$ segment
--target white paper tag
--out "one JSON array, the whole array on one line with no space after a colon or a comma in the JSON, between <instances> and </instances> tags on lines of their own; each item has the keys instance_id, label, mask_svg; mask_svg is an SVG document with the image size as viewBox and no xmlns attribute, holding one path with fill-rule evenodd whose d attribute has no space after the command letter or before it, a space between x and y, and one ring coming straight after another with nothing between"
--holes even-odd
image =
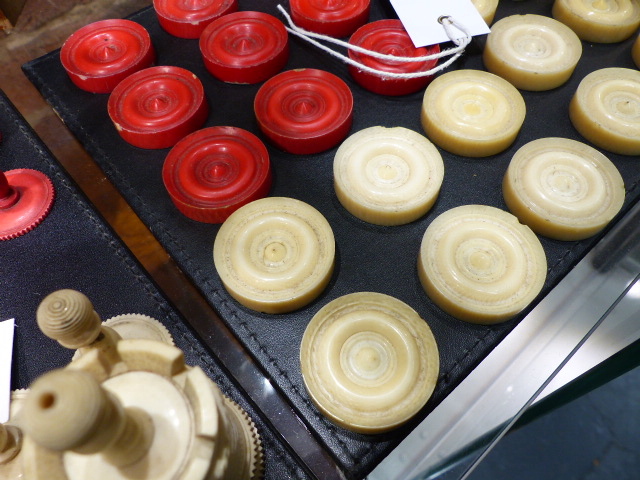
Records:
<instances>
[{"instance_id":1,"label":"white paper tag","mask_svg":"<svg viewBox=\"0 0 640 480\"><path fill-rule=\"evenodd\" d=\"M427 46L446 42L450 40L438 19L443 16L450 16L459 24L464 26L471 36L487 34L491 31L480 14L470 0L448 0L444 2L440 0L389 0L416 47ZM465 35L461 32L459 39Z\"/></svg>"},{"instance_id":2,"label":"white paper tag","mask_svg":"<svg viewBox=\"0 0 640 480\"><path fill-rule=\"evenodd\" d=\"M9 412L11 393L11 373L14 330L14 319L10 319L5 321L0 322L0 423L6 423L9 419Z\"/></svg>"}]
</instances>

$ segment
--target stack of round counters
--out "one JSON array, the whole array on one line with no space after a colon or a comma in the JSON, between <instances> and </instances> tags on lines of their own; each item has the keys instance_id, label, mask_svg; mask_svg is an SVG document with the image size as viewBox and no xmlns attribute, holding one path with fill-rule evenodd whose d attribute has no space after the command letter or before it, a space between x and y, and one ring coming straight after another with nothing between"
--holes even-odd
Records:
<instances>
[{"instance_id":1,"label":"stack of round counters","mask_svg":"<svg viewBox=\"0 0 640 480\"><path fill-rule=\"evenodd\" d=\"M333 167L335 191L340 203L353 215L367 222L380 225L398 225L408 223L421 217L432 207L439 193L444 174L444 166L442 158L435 146L423 136L411 130L402 127L388 128L377 126L365 129L353 134L344 141L336 152Z\"/></svg>"},{"instance_id":2,"label":"stack of round counters","mask_svg":"<svg viewBox=\"0 0 640 480\"><path fill-rule=\"evenodd\" d=\"M342 296L325 305L312 319L305 331L300 348L301 370L306 388L313 402L322 413L338 425L356 432L370 434L385 432L406 423L426 404L435 387L439 371L439 357L436 341L427 323L409 306L396 298L379 293L361 292Z\"/></svg>"},{"instance_id":3,"label":"stack of round counters","mask_svg":"<svg viewBox=\"0 0 640 480\"><path fill-rule=\"evenodd\" d=\"M624 182L615 165L601 153L588 145L573 140L561 138L543 138L527 143L516 152L509 165L503 181L503 195L509 210L536 233L559 240L579 240L587 238L601 231L621 209L625 196Z\"/></svg>"},{"instance_id":4,"label":"stack of round counters","mask_svg":"<svg viewBox=\"0 0 640 480\"><path fill-rule=\"evenodd\" d=\"M466 205L451 209L438 216L428 227L423 237L418 258L418 271L420 280L429 298L438 306L456 318L473 323L492 324L506 321L520 312L532 302L542 289L546 276L547 269L545 253L539 240L529 227L522 225L514 215L494 207L479 205Z\"/></svg>"},{"instance_id":5,"label":"stack of round counters","mask_svg":"<svg viewBox=\"0 0 640 480\"><path fill-rule=\"evenodd\" d=\"M210 127L195 132L180 140L171 150L165 160L162 173L164 184L176 208L186 216L197 221L209 223L223 223L229 215L245 204L266 196L269 191L272 179L269 156L265 146L256 136L245 130L234 127Z\"/></svg>"},{"instance_id":6,"label":"stack of round counters","mask_svg":"<svg viewBox=\"0 0 640 480\"><path fill-rule=\"evenodd\" d=\"M209 110L202 84L198 78L190 71L175 66L158 66L144 69L129 76L114 89L109 98L108 105L108 113L118 132L125 141L140 148L157 149L170 147L185 136L201 127L206 120Z\"/></svg>"},{"instance_id":7,"label":"stack of round counters","mask_svg":"<svg viewBox=\"0 0 640 480\"><path fill-rule=\"evenodd\" d=\"M615 43L626 39L635 33L640 25L640 5L637 0L598 0L594 1L576 0L555 0L552 9L552 16L569 27L583 40L598 43Z\"/></svg>"},{"instance_id":8,"label":"stack of round counters","mask_svg":"<svg viewBox=\"0 0 640 480\"><path fill-rule=\"evenodd\" d=\"M353 96L347 84L338 77L326 71L314 69L297 69L281 73L265 82L257 92L254 102L254 109L259 128L272 143L284 151L295 154L309 154L322 152L339 144L348 134L352 124L353 106Z\"/></svg>"},{"instance_id":9,"label":"stack of round counters","mask_svg":"<svg viewBox=\"0 0 640 480\"><path fill-rule=\"evenodd\" d=\"M579 38L570 28L556 20L538 15L529 14L525 15L515 15L501 19L492 26L483 53L483 60L487 70L507 80L517 88L532 91L543 91L555 88L565 83L571 76L582 54L582 44Z\"/></svg>"},{"instance_id":10,"label":"stack of round counters","mask_svg":"<svg viewBox=\"0 0 640 480\"><path fill-rule=\"evenodd\" d=\"M473 5L478 11L487 25L491 25L493 21L497 8L498 4L498 0L472 0Z\"/></svg>"},{"instance_id":11,"label":"stack of round counters","mask_svg":"<svg viewBox=\"0 0 640 480\"><path fill-rule=\"evenodd\" d=\"M624 155L640 155L640 71L631 69L613 67L594 71L582 79L570 103L569 114L572 123L581 135L596 146L608 151Z\"/></svg>"},{"instance_id":12,"label":"stack of round counters","mask_svg":"<svg viewBox=\"0 0 640 480\"><path fill-rule=\"evenodd\" d=\"M227 83L250 84L261 82L275 75L283 69L289 58L288 34L283 23L271 15L262 12L242 11L225 15L210 23L204 30L200 38L199 45L205 67L215 77Z\"/></svg>"},{"instance_id":13,"label":"stack of round counters","mask_svg":"<svg viewBox=\"0 0 640 480\"><path fill-rule=\"evenodd\" d=\"M429 71L437 65L437 59L409 62L381 59L349 49L348 54L351 59L367 67L380 71L380 73L373 73L350 64L348 68L353 79L364 88L378 94L387 95L403 95L413 93L425 87L433 77L428 75L411 78L394 77L386 74L411 74ZM350 37L349 44L382 54L403 57L420 57L440 53L439 45L427 47L416 48L408 34L399 20L381 20L366 24L360 28Z\"/></svg>"},{"instance_id":14,"label":"stack of round counters","mask_svg":"<svg viewBox=\"0 0 640 480\"><path fill-rule=\"evenodd\" d=\"M310 205L296 199L284 197L269 197L254 201L235 211L222 225L214 242L213 257L216 270L229 294L241 304L253 310L273 314L286 313L303 307L315 299L326 287L333 271L335 258L335 241L331 227L322 214Z\"/></svg>"},{"instance_id":15,"label":"stack of round counters","mask_svg":"<svg viewBox=\"0 0 640 480\"><path fill-rule=\"evenodd\" d=\"M131 74L137 71L152 65L155 60L155 52L149 35L146 29L137 23L122 19L112 19L91 23L75 31L64 43L61 48L60 57L61 62L71 80L76 86L84 90L95 93L110 93L118 83Z\"/></svg>"},{"instance_id":16,"label":"stack of round counters","mask_svg":"<svg viewBox=\"0 0 640 480\"><path fill-rule=\"evenodd\" d=\"M339 38L349 36L357 29L368 21L370 9L370 0L337 0L332 1L320 0L290 0L291 17L296 25L308 31Z\"/></svg>"},{"instance_id":17,"label":"stack of round counters","mask_svg":"<svg viewBox=\"0 0 640 480\"><path fill-rule=\"evenodd\" d=\"M496 75L484 71L465 69L445 73L436 78L425 90L421 113L421 121L427 137L437 145L449 152L459 155L473 157L484 157L500 153L511 145L522 127L526 112L525 102L519 91L507 81Z\"/></svg>"},{"instance_id":18,"label":"stack of round counters","mask_svg":"<svg viewBox=\"0 0 640 480\"><path fill-rule=\"evenodd\" d=\"M177 37L194 39L199 38L207 25L221 16L234 12L238 10L238 0L153 0L153 4L159 23L164 30Z\"/></svg>"}]
</instances>

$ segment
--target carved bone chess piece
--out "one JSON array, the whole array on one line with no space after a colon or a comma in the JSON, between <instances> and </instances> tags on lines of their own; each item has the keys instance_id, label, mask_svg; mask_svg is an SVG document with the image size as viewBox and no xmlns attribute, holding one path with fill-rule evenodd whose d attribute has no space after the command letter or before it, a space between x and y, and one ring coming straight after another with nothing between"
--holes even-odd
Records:
<instances>
[{"instance_id":1,"label":"carved bone chess piece","mask_svg":"<svg viewBox=\"0 0 640 480\"><path fill-rule=\"evenodd\" d=\"M255 425L241 408L225 396L200 368L185 365L182 351L166 342L141 338L122 338L115 330L101 322L88 298L74 290L60 290L46 297L38 308L37 319L42 332L68 348L77 348L82 353L66 367L43 375L32 386L23 407L24 440L21 455L25 478L36 480L108 479L201 480L257 479L262 476L262 447Z\"/></svg>"}]
</instances>

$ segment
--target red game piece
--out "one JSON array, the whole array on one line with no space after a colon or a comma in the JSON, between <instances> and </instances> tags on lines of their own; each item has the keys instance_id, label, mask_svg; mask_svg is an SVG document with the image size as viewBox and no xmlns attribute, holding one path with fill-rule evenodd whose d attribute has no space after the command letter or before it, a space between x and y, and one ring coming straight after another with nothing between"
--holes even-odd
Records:
<instances>
[{"instance_id":1,"label":"red game piece","mask_svg":"<svg viewBox=\"0 0 640 480\"><path fill-rule=\"evenodd\" d=\"M370 0L290 0L291 17L296 25L306 30L338 38L350 36L358 28L368 21L370 10Z\"/></svg>"},{"instance_id":2,"label":"red game piece","mask_svg":"<svg viewBox=\"0 0 640 480\"><path fill-rule=\"evenodd\" d=\"M209 110L202 83L193 73L183 68L172 66L158 66L142 70L131 75L115 88L108 101L108 113L122 139L135 146L150 149L157 149L171 147L180 139L201 127L207 118Z\"/></svg>"},{"instance_id":3,"label":"red game piece","mask_svg":"<svg viewBox=\"0 0 640 480\"><path fill-rule=\"evenodd\" d=\"M358 29L349 40L350 44L383 54L404 57L416 57L436 54L440 52L439 45L416 48L400 21L391 19L372 22L365 25ZM364 88L378 94L394 96L409 94L421 90L430 82L433 76L421 76L413 78L393 78L362 70L355 66L349 65L348 69L353 79ZM434 68L437 64L437 59L413 62L401 62L375 58L365 54L349 50L349 58L371 68L391 73L408 73L428 71Z\"/></svg>"},{"instance_id":4,"label":"red game piece","mask_svg":"<svg viewBox=\"0 0 640 480\"><path fill-rule=\"evenodd\" d=\"M84 90L95 93L110 93L118 83L131 74L141 69L151 66L155 60L155 52L149 35L146 29L136 22L122 19L110 19L91 23L79 29L66 40L61 48L60 59L62 64L73 83L78 87Z\"/></svg>"},{"instance_id":5,"label":"red game piece","mask_svg":"<svg viewBox=\"0 0 640 480\"><path fill-rule=\"evenodd\" d=\"M225 82L244 84L252 84L266 80L281 71L287 63L289 57L288 34L283 23L271 15L260 12L243 11L229 14L210 23L205 29L200 38L200 48L205 67L215 77Z\"/></svg>"},{"instance_id":6,"label":"red game piece","mask_svg":"<svg viewBox=\"0 0 640 480\"><path fill-rule=\"evenodd\" d=\"M154 0L153 5L160 24L165 31L177 37L194 39L199 37L208 24L220 17L238 10L238 0Z\"/></svg>"},{"instance_id":7,"label":"red game piece","mask_svg":"<svg viewBox=\"0 0 640 480\"><path fill-rule=\"evenodd\" d=\"M254 102L255 113L260 129L274 144L283 150L296 154L309 154L321 152L335 146L347 136L352 124L353 96L347 84L338 77L326 71L314 69L297 69L284 72L270 79L258 90Z\"/></svg>"},{"instance_id":8,"label":"red game piece","mask_svg":"<svg viewBox=\"0 0 640 480\"><path fill-rule=\"evenodd\" d=\"M42 222L51 210L55 194L53 185L49 178L39 171L28 169L15 169L0 173L0 240L9 240L20 236L30 231Z\"/></svg>"},{"instance_id":9,"label":"red game piece","mask_svg":"<svg viewBox=\"0 0 640 480\"><path fill-rule=\"evenodd\" d=\"M222 223L232 213L245 204L266 196L271 186L272 178L268 152L261 140L248 131L234 127L217 126L203 129L190 134L175 145L167 156L163 168L163 181L168 192L177 209L193 220L209 223Z\"/></svg>"}]
</instances>

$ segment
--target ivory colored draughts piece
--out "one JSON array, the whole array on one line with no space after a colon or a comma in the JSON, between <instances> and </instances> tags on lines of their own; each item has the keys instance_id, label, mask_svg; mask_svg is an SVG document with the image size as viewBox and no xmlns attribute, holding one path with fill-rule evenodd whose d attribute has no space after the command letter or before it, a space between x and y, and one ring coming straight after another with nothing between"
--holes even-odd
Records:
<instances>
[{"instance_id":1,"label":"ivory colored draughts piece","mask_svg":"<svg viewBox=\"0 0 640 480\"><path fill-rule=\"evenodd\" d=\"M532 91L546 91L564 84L571 76L582 54L582 43L576 34L568 27L562 23L546 16L528 14L526 15L514 15L500 19L492 27L483 52L483 61L487 70L505 79L517 88Z\"/></svg>"},{"instance_id":2,"label":"ivory colored draughts piece","mask_svg":"<svg viewBox=\"0 0 640 480\"><path fill-rule=\"evenodd\" d=\"M71 290L62 290L47 296L38 308L37 317L42 330L58 341L82 350L82 355L67 367L46 374L35 381L25 402L23 413L25 435L22 460L26 477L34 480L117 479L164 480L256 479L262 476L262 447L255 425L240 407L225 397L200 368L186 366L181 350L164 342L146 339L122 339L109 328L101 325L89 300L83 295Z\"/></svg>"},{"instance_id":3,"label":"ivory colored draughts piece","mask_svg":"<svg viewBox=\"0 0 640 480\"><path fill-rule=\"evenodd\" d=\"M403 127L388 128L376 126L361 130L347 138L338 149L335 155L333 166L335 192L342 205L355 216L370 223L387 226L405 224L420 218L432 207L438 195L444 176L444 163L438 150L426 137Z\"/></svg>"},{"instance_id":4,"label":"ivory colored draughts piece","mask_svg":"<svg viewBox=\"0 0 640 480\"><path fill-rule=\"evenodd\" d=\"M569 106L569 116L573 125L580 134L593 144L605 150L619 154L635 156L640 155L640 71L626 68L612 67L594 71L583 78L578 86Z\"/></svg>"},{"instance_id":5,"label":"ivory colored draughts piece","mask_svg":"<svg viewBox=\"0 0 640 480\"><path fill-rule=\"evenodd\" d=\"M598 43L616 43L628 38L637 30L640 23L640 3L636 0L555 0L552 9L553 17L570 27L583 40Z\"/></svg>"},{"instance_id":6,"label":"ivory colored draughts piece","mask_svg":"<svg viewBox=\"0 0 640 480\"><path fill-rule=\"evenodd\" d=\"M480 70L464 69L444 73L438 77L426 88L421 109L421 122L427 136L431 141L445 150L458 155L473 157L484 157L500 153L513 143L523 124L526 112L525 102L519 91L511 84L497 75Z\"/></svg>"},{"instance_id":7,"label":"ivory colored draughts piece","mask_svg":"<svg viewBox=\"0 0 640 480\"><path fill-rule=\"evenodd\" d=\"M418 271L420 280L426 292L433 302L456 318L474 323L491 324L508 320L521 311L534 300L541 290L546 277L547 266L545 253L539 240L529 227L522 225L514 215L494 207L481 205L466 205L451 209L439 215L428 227L423 237L418 258Z\"/></svg>"},{"instance_id":8,"label":"ivory colored draughts piece","mask_svg":"<svg viewBox=\"0 0 640 480\"><path fill-rule=\"evenodd\" d=\"M487 25L491 25L493 21L497 8L498 4L498 0L472 0L472 3L478 11Z\"/></svg>"},{"instance_id":9,"label":"ivory colored draughts piece","mask_svg":"<svg viewBox=\"0 0 640 480\"><path fill-rule=\"evenodd\" d=\"M361 292L346 295L331 301L316 313L305 330L300 349L301 368L305 385L310 396L317 408L332 421L345 428L362 433L379 433L395 428L409 420L426 404L435 387L439 370L439 356L435 339L427 323L410 306L395 298L381 293Z\"/></svg>"},{"instance_id":10,"label":"ivory colored draughts piece","mask_svg":"<svg viewBox=\"0 0 640 480\"><path fill-rule=\"evenodd\" d=\"M625 188L623 179L616 167L607 157L597 150L583 143L569 139L551 137L534 140L521 147L513 156L503 180L503 195L509 210L536 233L560 240L579 240L590 237L604 228L621 209L625 198Z\"/></svg>"},{"instance_id":11,"label":"ivory colored draughts piece","mask_svg":"<svg viewBox=\"0 0 640 480\"><path fill-rule=\"evenodd\" d=\"M254 310L267 313L283 313L298 309L312 301L323 291L330 279L334 268L335 242L331 227L322 214L309 204L292 198L282 197L269 197L254 201L240 208L225 221L218 232L214 243L213 256L215 267L225 287L231 296L243 305Z\"/></svg>"}]
</instances>

